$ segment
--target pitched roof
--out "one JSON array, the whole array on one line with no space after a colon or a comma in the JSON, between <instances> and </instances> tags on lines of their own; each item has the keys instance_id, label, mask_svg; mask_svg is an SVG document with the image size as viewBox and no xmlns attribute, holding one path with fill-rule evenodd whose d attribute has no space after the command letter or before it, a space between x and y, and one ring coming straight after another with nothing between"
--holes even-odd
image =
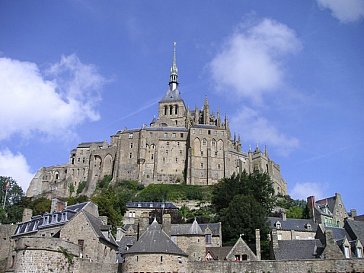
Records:
<instances>
[{"instance_id":1,"label":"pitched roof","mask_svg":"<svg viewBox=\"0 0 364 273\"><path fill-rule=\"evenodd\" d=\"M191 234L191 228L192 224L172 224L171 227L171 235L187 235ZM206 224L198 224L201 229L203 234L204 234L206 229L209 228L211 231L213 236L218 236L220 235L221 227L221 223L208 223Z\"/></svg>"},{"instance_id":2,"label":"pitched roof","mask_svg":"<svg viewBox=\"0 0 364 273\"><path fill-rule=\"evenodd\" d=\"M323 247L321 241L317 239L312 240L278 240L278 248L274 250L275 260L293 260L300 259L298 260L307 259L313 259L319 257L323 251Z\"/></svg>"},{"instance_id":3,"label":"pitched roof","mask_svg":"<svg viewBox=\"0 0 364 273\"><path fill-rule=\"evenodd\" d=\"M281 224L281 230L287 230L304 231L315 232L317 229L317 224L312 221L314 220L310 219L300 219L288 218L285 220L281 219L283 218L275 217L268 217L268 220L271 228L276 228L275 224L278 220ZM311 225L311 229L308 228L307 224Z\"/></svg>"},{"instance_id":4,"label":"pitched roof","mask_svg":"<svg viewBox=\"0 0 364 273\"><path fill-rule=\"evenodd\" d=\"M214 260L225 260L227 255L228 255L232 248L232 246L225 246L223 247L206 247L206 254L209 253L210 253Z\"/></svg>"},{"instance_id":5,"label":"pitched roof","mask_svg":"<svg viewBox=\"0 0 364 273\"><path fill-rule=\"evenodd\" d=\"M173 203L169 202L127 202L126 207L129 208L145 208L154 209L158 208L167 209L178 209Z\"/></svg>"},{"instance_id":6,"label":"pitched roof","mask_svg":"<svg viewBox=\"0 0 364 273\"><path fill-rule=\"evenodd\" d=\"M364 244L364 223L363 221L359 221L347 219L345 225L346 228L347 226L348 232L351 235L352 239L359 239L362 244Z\"/></svg>"},{"instance_id":7,"label":"pitched roof","mask_svg":"<svg viewBox=\"0 0 364 273\"><path fill-rule=\"evenodd\" d=\"M198 235L196 234L200 235L204 234L202 230L196 220L197 219L195 219L192 224L189 230L189 234L194 234Z\"/></svg>"},{"instance_id":8,"label":"pitched roof","mask_svg":"<svg viewBox=\"0 0 364 273\"><path fill-rule=\"evenodd\" d=\"M134 245L137 240L137 237L135 236L125 236L118 242L119 248L119 252L123 254L126 252L127 252L128 248L129 248Z\"/></svg>"},{"instance_id":9,"label":"pitched roof","mask_svg":"<svg viewBox=\"0 0 364 273\"><path fill-rule=\"evenodd\" d=\"M150 253L158 253L173 254L183 256L189 256L179 248L169 237L161 228L161 227L155 219L153 222L142 235L140 238L125 254Z\"/></svg>"},{"instance_id":10,"label":"pitched roof","mask_svg":"<svg viewBox=\"0 0 364 273\"><path fill-rule=\"evenodd\" d=\"M102 231L109 231L111 230L111 226L109 225L104 225L102 221L98 218L94 216L85 210L83 211L87 219L90 223L95 232L99 238L100 239L103 241L108 243L116 247L118 247L118 245L115 240L111 234L111 232L109 236L105 236Z\"/></svg>"}]
</instances>

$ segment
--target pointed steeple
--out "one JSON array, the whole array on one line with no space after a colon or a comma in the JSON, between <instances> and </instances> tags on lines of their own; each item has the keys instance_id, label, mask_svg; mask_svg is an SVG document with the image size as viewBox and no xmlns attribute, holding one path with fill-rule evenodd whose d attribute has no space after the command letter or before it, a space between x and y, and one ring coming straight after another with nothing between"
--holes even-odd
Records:
<instances>
[{"instance_id":1,"label":"pointed steeple","mask_svg":"<svg viewBox=\"0 0 364 273\"><path fill-rule=\"evenodd\" d=\"M265 144L264 154L267 158L268 156L268 152L267 147Z\"/></svg>"},{"instance_id":2,"label":"pointed steeple","mask_svg":"<svg viewBox=\"0 0 364 273\"><path fill-rule=\"evenodd\" d=\"M172 65L170 69L170 76L169 83L170 89L171 91L176 89L178 85L178 70L176 62L176 42L174 42L173 45L173 58Z\"/></svg>"}]
</instances>

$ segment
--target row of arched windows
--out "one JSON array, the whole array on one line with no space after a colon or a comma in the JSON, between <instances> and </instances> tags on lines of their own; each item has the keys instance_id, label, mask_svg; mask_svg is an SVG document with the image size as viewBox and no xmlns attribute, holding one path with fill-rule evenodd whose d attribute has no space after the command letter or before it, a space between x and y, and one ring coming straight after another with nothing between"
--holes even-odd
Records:
<instances>
[{"instance_id":1,"label":"row of arched windows","mask_svg":"<svg viewBox=\"0 0 364 273\"><path fill-rule=\"evenodd\" d=\"M165 105L164 108L164 115L177 115L178 113L178 107L179 109L178 105Z\"/></svg>"}]
</instances>

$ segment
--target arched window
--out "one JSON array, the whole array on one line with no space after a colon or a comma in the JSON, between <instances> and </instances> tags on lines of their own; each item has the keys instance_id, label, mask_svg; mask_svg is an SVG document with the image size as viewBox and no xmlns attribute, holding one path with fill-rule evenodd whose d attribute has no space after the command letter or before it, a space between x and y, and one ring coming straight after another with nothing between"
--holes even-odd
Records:
<instances>
[{"instance_id":1,"label":"arched window","mask_svg":"<svg viewBox=\"0 0 364 273\"><path fill-rule=\"evenodd\" d=\"M164 115L167 115L167 106L164 106Z\"/></svg>"},{"instance_id":2,"label":"arched window","mask_svg":"<svg viewBox=\"0 0 364 273\"><path fill-rule=\"evenodd\" d=\"M174 106L170 105L170 115L172 115L173 111L173 107Z\"/></svg>"},{"instance_id":3,"label":"arched window","mask_svg":"<svg viewBox=\"0 0 364 273\"><path fill-rule=\"evenodd\" d=\"M175 115L179 114L178 113L178 105L175 105Z\"/></svg>"}]
</instances>

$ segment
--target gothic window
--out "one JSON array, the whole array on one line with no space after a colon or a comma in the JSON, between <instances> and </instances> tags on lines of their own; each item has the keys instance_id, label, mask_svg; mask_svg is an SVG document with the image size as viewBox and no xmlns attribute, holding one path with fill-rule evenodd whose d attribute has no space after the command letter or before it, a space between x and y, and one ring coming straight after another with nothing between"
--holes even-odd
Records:
<instances>
[{"instance_id":1,"label":"gothic window","mask_svg":"<svg viewBox=\"0 0 364 273\"><path fill-rule=\"evenodd\" d=\"M207 140L205 139L203 139L203 145L207 145Z\"/></svg>"},{"instance_id":2,"label":"gothic window","mask_svg":"<svg viewBox=\"0 0 364 273\"><path fill-rule=\"evenodd\" d=\"M151 154L151 160L155 159L154 158L154 154Z\"/></svg>"},{"instance_id":3,"label":"gothic window","mask_svg":"<svg viewBox=\"0 0 364 273\"><path fill-rule=\"evenodd\" d=\"M170 105L170 110L169 114L172 115L173 111L173 107L174 106Z\"/></svg>"},{"instance_id":4,"label":"gothic window","mask_svg":"<svg viewBox=\"0 0 364 273\"><path fill-rule=\"evenodd\" d=\"M175 113L177 116L178 112L178 105L175 105Z\"/></svg>"},{"instance_id":5,"label":"gothic window","mask_svg":"<svg viewBox=\"0 0 364 273\"><path fill-rule=\"evenodd\" d=\"M164 106L164 115L167 115L167 106Z\"/></svg>"},{"instance_id":6,"label":"gothic window","mask_svg":"<svg viewBox=\"0 0 364 273\"><path fill-rule=\"evenodd\" d=\"M131 160L132 156L132 153L129 153L129 157Z\"/></svg>"}]
</instances>

